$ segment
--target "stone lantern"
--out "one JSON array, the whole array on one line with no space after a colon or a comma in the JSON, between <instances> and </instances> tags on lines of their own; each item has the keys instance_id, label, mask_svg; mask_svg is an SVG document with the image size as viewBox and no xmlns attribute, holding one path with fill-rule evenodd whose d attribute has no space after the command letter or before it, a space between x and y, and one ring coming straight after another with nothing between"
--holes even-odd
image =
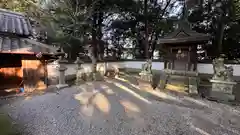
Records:
<instances>
[{"instance_id":1,"label":"stone lantern","mask_svg":"<svg viewBox=\"0 0 240 135\"><path fill-rule=\"evenodd\" d=\"M77 68L76 81L76 85L82 84L80 83L82 82L84 75L83 77L84 73L83 70L80 69L84 69L80 66L84 63L82 60L81 61L79 57L77 57L76 61L73 63L77 64Z\"/></svg>"},{"instance_id":2,"label":"stone lantern","mask_svg":"<svg viewBox=\"0 0 240 135\"><path fill-rule=\"evenodd\" d=\"M55 86L59 89L63 88L68 87L68 84L66 84L65 79L65 72L67 69L68 68L64 65L68 62L67 61L64 57L65 55L65 53L61 51L59 51L55 54L56 58L57 56L58 58L56 61L57 66L56 67L59 72L59 82L57 86Z\"/></svg>"},{"instance_id":3,"label":"stone lantern","mask_svg":"<svg viewBox=\"0 0 240 135\"><path fill-rule=\"evenodd\" d=\"M77 70L83 69L82 68L81 66L84 62L82 60L81 61L79 57L77 57L76 61L73 63L77 64Z\"/></svg>"}]
</instances>

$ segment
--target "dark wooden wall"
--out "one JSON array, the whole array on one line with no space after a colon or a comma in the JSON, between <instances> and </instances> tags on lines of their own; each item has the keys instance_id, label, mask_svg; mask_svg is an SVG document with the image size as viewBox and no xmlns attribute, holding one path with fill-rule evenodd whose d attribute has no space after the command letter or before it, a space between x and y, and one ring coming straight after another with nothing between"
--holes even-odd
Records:
<instances>
[{"instance_id":1,"label":"dark wooden wall","mask_svg":"<svg viewBox=\"0 0 240 135\"><path fill-rule=\"evenodd\" d=\"M46 87L45 81L46 73L47 72L46 69L45 64L39 60L22 60L22 65L23 77L24 87L25 91L30 92L31 92L37 89L45 89Z\"/></svg>"},{"instance_id":2,"label":"dark wooden wall","mask_svg":"<svg viewBox=\"0 0 240 135\"><path fill-rule=\"evenodd\" d=\"M13 57L13 55L9 55L9 57L5 57L8 55L5 55L4 59L6 59L1 61L0 64L0 91L4 91L4 90L9 89L16 89L23 86L26 92L31 92L35 90L44 89L46 88L45 80L47 76L47 70L46 65L44 62L37 59L25 60L27 59L22 59L23 57L19 57L22 58L17 57ZM2 96L1 92L0 93Z\"/></svg>"}]
</instances>

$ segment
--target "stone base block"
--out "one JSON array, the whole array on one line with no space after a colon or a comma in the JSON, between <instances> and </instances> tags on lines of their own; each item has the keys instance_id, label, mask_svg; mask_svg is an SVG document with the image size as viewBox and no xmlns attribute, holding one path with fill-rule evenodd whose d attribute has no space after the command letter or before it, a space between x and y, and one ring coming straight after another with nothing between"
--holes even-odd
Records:
<instances>
[{"instance_id":1,"label":"stone base block","mask_svg":"<svg viewBox=\"0 0 240 135\"><path fill-rule=\"evenodd\" d=\"M57 85L56 86L57 89L62 89L68 87L68 84L59 84Z\"/></svg>"},{"instance_id":2,"label":"stone base block","mask_svg":"<svg viewBox=\"0 0 240 135\"><path fill-rule=\"evenodd\" d=\"M106 76L109 77L114 78L117 74L114 70L108 69L106 72Z\"/></svg>"},{"instance_id":3,"label":"stone base block","mask_svg":"<svg viewBox=\"0 0 240 135\"><path fill-rule=\"evenodd\" d=\"M81 78L77 78L75 81L75 85L80 85L84 83L84 80Z\"/></svg>"},{"instance_id":4,"label":"stone base block","mask_svg":"<svg viewBox=\"0 0 240 135\"><path fill-rule=\"evenodd\" d=\"M149 82L152 82L153 75L149 73L146 73L143 72L139 73L139 74L142 80Z\"/></svg>"},{"instance_id":5,"label":"stone base block","mask_svg":"<svg viewBox=\"0 0 240 135\"><path fill-rule=\"evenodd\" d=\"M231 94L220 92L215 91L211 91L210 94L210 95L209 99L213 100L222 101L234 101L235 100L235 96Z\"/></svg>"},{"instance_id":6,"label":"stone base block","mask_svg":"<svg viewBox=\"0 0 240 135\"><path fill-rule=\"evenodd\" d=\"M95 72L97 73L92 73L93 79L93 81L103 81L104 79L103 74L102 76L100 72Z\"/></svg>"},{"instance_id":7,"label":"stone base block","mask_svg":"<svg viewBox=\"0 0 240 135\"><path fill-rule=\"evenodd\" d=\"M213 98L217 100L229 101L230 100L235 100L235 96L233 94L233 88L235 84L236 86L236 82L218 81L220 80L210 80L211 83L212 81L212 88L210 92L210 98Z\"/></svg>"},{"instance_id":8,"label":"stone base block","mask_svg":"<svg viewBox=\"0 0 240 135\"><path fill-rule=\"evenodd\" d=\"M189 77L189 84L188 82L189 86L188 84L189 88L189 94L198 94L198 78L196 77Z\"/></svg>"},{"instance_id":9,"label":"stone base block","mask_svg":"<svg viewBox=\"0 0 240 135\"><path fill-rule=\"evenodd\" d=\"M160 78L160 86L159 84L160 89L165 89L166 83L167 85L168 75L166 74L162 74Z\"/></svg>"},{"instance_id":10,"label":"stone base block","mask_svg":"<svg viewBox=\"0 0 240 135\"><path fill-rule=\"evenodd\" d=\"M85 77L85 73L82 71L80 70L77 72L75 84L78 85L82 83L83 81L84 83Z\"/></svg>"}]
</instances>

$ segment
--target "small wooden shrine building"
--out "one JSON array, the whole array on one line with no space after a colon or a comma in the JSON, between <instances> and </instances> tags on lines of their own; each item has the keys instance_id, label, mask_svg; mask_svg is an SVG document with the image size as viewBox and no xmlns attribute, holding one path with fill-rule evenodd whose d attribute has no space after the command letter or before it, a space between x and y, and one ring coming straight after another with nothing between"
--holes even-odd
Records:
<instances>
[{"instance_id":1,"label":"small wooden shrine building","mask_svg":"<svg viewBox=\"0 0 240 135\"><path fill-rule=\"evenodd\" d=\"M6 92L3 91L7 89L18 88L23 87L26 91L30 92L36 89L45 89L47 82L47 69L46 65L47 61L54 55L52 55L56 50L49 46L35 41L28 38L32 36L32 28L30 24L29 20L24 14L8 11L9 10L0 9L0 95L2 95Z\"/></svg>"},{"instance_id":2,"label":"small wooden shrine building","mask_svg":"<svg viewBox=\"0 0 240 135\"><path fill-rule=\"evenodd\" d=\"M206 34L200 33L197 32L192 30L189 23L187 19L188 15L187 14L186 2L184 2L183 17L181 21L179 22L175 31L165 37L158 40L158 43L164 51L166 53L164 61L164 70L168 77L167 82L167 84L172 84L180 86L180 85L185 87L184 90L190 92L195 91L192 93L197 93L198 84L198 80L197 63L198 62L197 55L197 46L205 44L210 40L210 36Z\"/></svg>"},{"instance_id":3,"label":"small wooden shrine building","mask_svg":"<svg viewBox=\"0 0 240 135\"><path fill-rule=\"evenodd\" d=\"M210 36L191 30L187 22L181 22L178 27L174 32L163 38L158 41L158 44L161 44L161 47L167 52L165 62L164 60L165 68L165 69L170 70L175 70L187 72L190 71L195 72L197 69L197 46L200 44L204 44L208 42L210 38Z\"/></svg>"},{"instance_id":4,"label":"small wooden shrine building","mask_svg":"<svg viewBox=\"0 0 240 135\"><path fill-rule=\"evenodd\" d=\"M210 36L206 34L200 33L197 32L192 30L190 25L188 21L188 8L194 5L188 1L184 0L183 3L183 13L182 18L178 24L176 30L172 33L161 39L159 39L158 44L161 44L161 47L167 52L165 62L165 69L172 71L184 71L186 72L191 71L196 72L197 68L197 46L200 45L207 43L210 39Z\"/></svg>"}]
</instances>

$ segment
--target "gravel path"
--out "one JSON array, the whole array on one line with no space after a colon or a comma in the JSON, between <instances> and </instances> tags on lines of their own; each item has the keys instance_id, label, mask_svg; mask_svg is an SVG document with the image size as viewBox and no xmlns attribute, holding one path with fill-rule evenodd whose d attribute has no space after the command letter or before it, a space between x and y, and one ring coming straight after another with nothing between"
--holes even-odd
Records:
<instances>
[{"instance_id":1,"label":"gravel path","mask_svg":"<svg viewBox=\"0 0 240 135\"><path fill-rule=\"evenodd\" d=\"M61 90L59 93L50 93L14 101L11 105L7 105L0 107L5 111L7 111L10 116L21 128L24 135L240 135L240 109L231 107L224 105L207 101L193 99L186 97L173 97L165 95L161 93L161 100L157 100L147 95L138 95L138 90L126 85L121 85L121 83L109 82L97 82L99 83L81 85L81 87L72 87Z\"/></svg>"}]
</instances>

